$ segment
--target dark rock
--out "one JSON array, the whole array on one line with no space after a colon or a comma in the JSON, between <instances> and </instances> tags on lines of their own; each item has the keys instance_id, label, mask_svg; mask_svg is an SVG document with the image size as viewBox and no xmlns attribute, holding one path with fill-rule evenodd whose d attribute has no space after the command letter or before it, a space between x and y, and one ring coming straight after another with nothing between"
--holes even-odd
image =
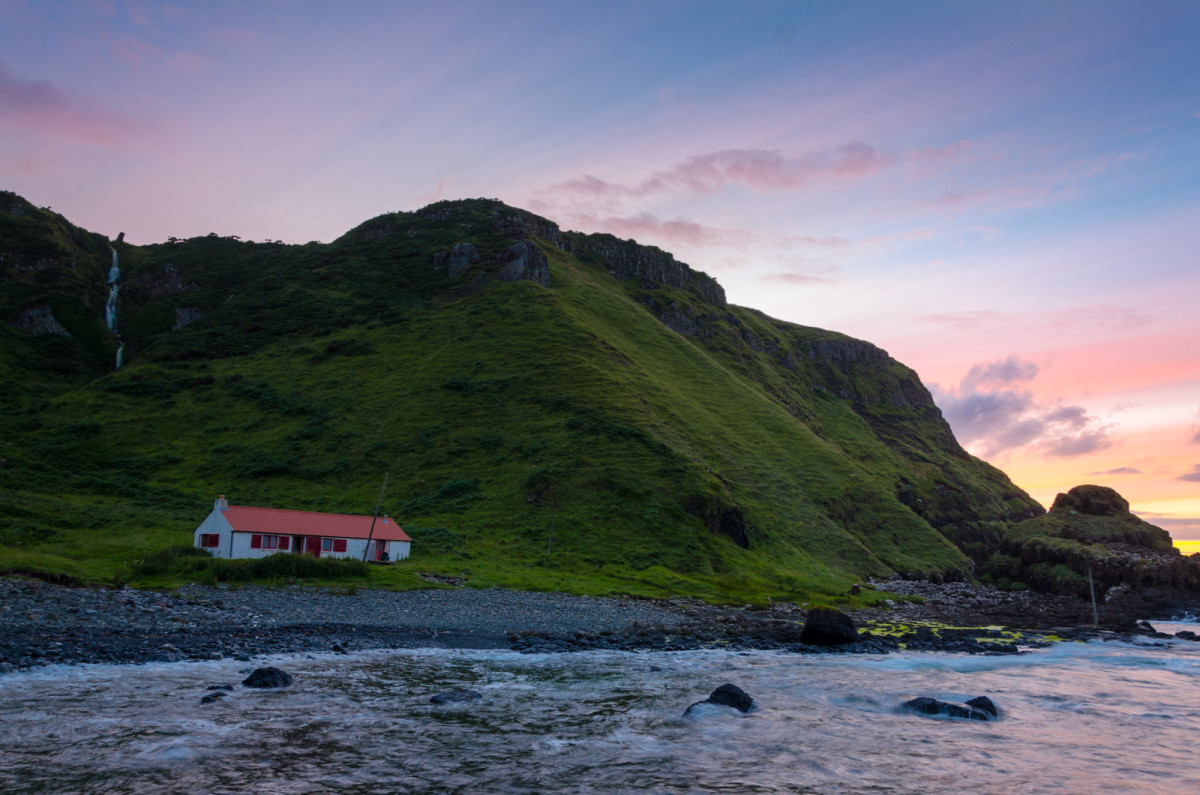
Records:
<instances>
[{"instance_id":1,"label":"dark rock","mask_svg":"<svg viewBox=\"0 0 1200 795\"><path fill-rule=\"evenodd\" d=\"M456 688L452 690L431 696L430 703L437 704L443 704L461 702L471 702L481 699L482 695L474 691L463 688Z\"/></svg>"},{"instance_id":2,"label":"dark rock","mask_svg":"<svg viewBox=\"0 0 1200 795\"><path fill-rule=\"evenodd\" d=\"M805 625L800 636L800 643L817 646L833 646L853 643L858 640L858 632L849 616L833 608L814 608L809 611Z\"/></svg>"},{"instance_id":3,"label":"dark rock","mask_svg":"<svg viewBox=\"0 0 1200 795\"><path fill-rule=\"evenodd\" d=\"M291 675L280 669L273 667L257 668L242 682L243 686L258 688L275 688L289 686L292 682Z\"/></svg>"},{"instance_id":4,"label":"dark rock","mask_svg":"<svg viewBox=\"0 0 1200 795\"><path fill-rule=\"evenodd\" d=\"M753 699L739 687L728 683L720 686L710 694L708 701L712 703L732 707L742 712L747 712L753 708Z\"/></svg>"},{"instance_id":5,"label":"dark rock","mask_svg":"<svg viewBox=\"0 0 1200 795\"><path fill-rule=\"evenodd\" d=\"M504 256L507 262L500 270L497 275L501 281L514 281L526 278L543 286L549 286L550 280L549 268L547 258L535 244L525 241L516 243L507 250Z\"/></svg>"},{"instance_id":6,"label":"dark rock","mask_svg":"<svg viewBox=\"0 0 1200 795\"><path fill-rule=\"evenodd\" d=\"M215 692L204 696L199 703L203 704L210 704L221 700L226 697L226 693L222 691L223 692Z\"/></svg>"},{"instance_id":7,"label":"dark rock","mask_svg":"<svg viewBox=\"0 0 1200 795\"><path fill-rule=\"evenodd\" d=\"M753 699L745 691L734 685L726 683L720 686L711 693L708 699L690 705L685 712L685 716L692 713L693 709L702 705L708 704L733 708L743 713L748 712L754 707Z\"/></svg>"},{"instance_id":8,"label":"dark rock","mask_svg":"<svg viewBox=\"0 0 1200 795\"><path fill-rule=\"evenodd\" d=\"M909 711L925 715L985 721L990 720L995 716L983 709L940 701L929 697L918 697L904 703L903 708ZM984 697L979 697L985 699L989 705L991 702Z\"/></svg>"},{"instance_id":9,"label":"dark rock","mask_svg":"<svg viewBox=\"0 0 1200 795\"><path fill-rule=\"evenodd\" d=\"M992 700L985 696L979 696L965 702L967 706L988 713L994 718L998 717L999 713L998 709Z\"/></svg>"},{"instance_id":10,"label":"dark rock","mask_svg":"<svg viewBox=\"0 0 1200 795\"><path fill-rule=\"evenodd\" d=\"M1174 637L1181 639L1192 641L1200 641L1200 636L1193 632L1188 630L1184 630L1175 633Z\"/></svg>"},{"instance_id":11,"label":"dark rock","mask_svg":"<svg viewBox=\"0 0 1200 795\"><path fill-rule=\"evenodd\" d=\"M348 652L346 648L343 644L339 642L335 642L331 647L331 651L342 654L347 654Z\"/></svg>"},{"instance_id":12,"label":"dark rock","mask_svg":"<svg viewBox=\"0 0 1200 795\"><path fill-rule=\"evenodd\" d=\"M460 242L453 247L448 258L448 276L455 279L468 269L470 264L479 262L479 252L471 242Z\"/></svg>"},{"instance_id":13,"label":"dark rock","mask_svg":"<svg viewBox=\"0 0 1200 795\"><path fill-rule=\"evenodd\" d=\"M234 688L234 686L230 684L209 685L206 689L210 691L232 691Z\"/></svg>"}]
</instances>

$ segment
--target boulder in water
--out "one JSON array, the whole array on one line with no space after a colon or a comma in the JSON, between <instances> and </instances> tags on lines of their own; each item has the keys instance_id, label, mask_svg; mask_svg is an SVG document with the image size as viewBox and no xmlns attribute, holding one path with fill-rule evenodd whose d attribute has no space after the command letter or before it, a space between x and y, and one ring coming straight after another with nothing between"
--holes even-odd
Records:
<instances>
[{"instance_id":1,"label":"boulder in water","mask_svg":"<svg viewBox=\"0 0 1200 795\"><path fill-rule=\"evenodd\" d=\"M748 712L754 707L753 698L736 685L726 683L714 690L706 700L694 703L685 710L685 716L692 713L694 709L703 705L725 706L733 708L743 713Z\"/></svg>"},{"instance_id":2,"label":"boulder in water","mask_svg":"<svg viewBox=\"0 0 1200 795\"><path fill-rule=\"evenodd\" d=\"M998 710L992 701L986 697L978 697L969 701L964 705L940 701L929 697L918 697L903 703L903 709L920 714L932 716L943 716L952 718L987 721L998 717Z\"/></svg>"},{"instance_id":3,"label":"boulder in water","mask_svg":"<svg viewBox=\"0 0 1200 795\"><path fill-rule=\"evenodd\" d=\"M291 675L280 669L273 667L257 668L241 683L245 686L256 688L276 688L289 686L292 682Z\"/></svg>"},{"instance_id":4,"label":"boulder in water","mask_svg":"<svg viewBox=\"0 0 1200 795\"><path fill-rule=\"evenodd\" d=\"M991 699L985 696L980 696L971 699L965 702L966 705L989 714L994 718L999 717L999 711L997 707Z\"/></svg>"},{"instance_id":5,"label":"boulder in water","mask_svg":"<svg viewBox=\"0 0 1200 795\"><path fill-rule=\"evenodd\" d=\"M858 642L858 633L851 618L842 612L832 608L813 608L809 612L803 629L800 636L800 643L819 646L833 646Z\"/></svg>"},{"instance_id":6,"label":"boulder in water","mask_svg":"<svg viewBox=\"0 0 1200 795\"><path fill-rule=\"evenodd\" d=\"M482 695L474 691L463 688L456 688L452 690L437 694L430 698L430 703L437 704L443 704L459 702L469 702L481 699Z\"/></svg>"}]
</instances>

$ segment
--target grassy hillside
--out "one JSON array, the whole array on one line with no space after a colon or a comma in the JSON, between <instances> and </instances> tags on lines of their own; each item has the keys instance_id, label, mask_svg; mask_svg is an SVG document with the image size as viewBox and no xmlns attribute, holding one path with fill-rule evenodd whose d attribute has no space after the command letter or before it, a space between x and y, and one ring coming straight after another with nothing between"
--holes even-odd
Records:
<instances>
[{"instance_id":1,"label":"grassy hillside","mask_svg":"<svg viewBox=\"0 0 1200 795\"><path fill-rule=\"evenodd\" d=\"M0 422L0 568L50 571L93 580L128 579L141 558L171 544L185 544L219 492L239 504L369 513L385 472L390 484L384 507L414 536L412 560L371 574L381 585L413 586L420 572L464 578L470 585L560 589L584 593L696 594L715 600L830 599L864 575L962 573L971 563L959 548L1041 510L1000 472L962 452L915 374L872 346L834 333L787 324L726 303L718 285L660 251L607 237L562 232L547 221L492 201L474 199L375 218L330 245L289 246L211 237L140 247L117 243L124 274L121 314L128 364L119 371L93 375L84 366L55 383L43 336L71 345L77 337L1 328L0 382L21 398ZM94 306L105 287L93 279L52 285L81 306ZM28 371L48 384L34 394Z\"/></svg>"}]
</instances>

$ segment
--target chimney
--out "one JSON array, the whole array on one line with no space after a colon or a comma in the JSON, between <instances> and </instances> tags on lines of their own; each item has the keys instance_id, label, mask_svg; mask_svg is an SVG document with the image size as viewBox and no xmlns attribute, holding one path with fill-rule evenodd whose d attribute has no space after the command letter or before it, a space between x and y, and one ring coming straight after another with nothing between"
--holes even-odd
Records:
<instances>
[{"instance_id":1,"label":"chimney","mask_svg":"<svg viewBox=\"0 0 1200 795\"><path fill-rule=\"evenodd\" d=\"M220 494L215 502L214 507L215 510L228 510L228 503L224 494Z\"/></svg>"}]
</instances>

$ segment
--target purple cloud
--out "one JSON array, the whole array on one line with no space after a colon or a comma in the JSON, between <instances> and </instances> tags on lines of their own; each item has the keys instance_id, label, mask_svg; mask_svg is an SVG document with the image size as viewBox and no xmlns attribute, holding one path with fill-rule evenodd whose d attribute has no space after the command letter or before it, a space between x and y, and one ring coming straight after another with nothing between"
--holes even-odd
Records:
<instances>
[{"instance_id":1,"label":"purple cloud","mask_svg":"<svg viewBox=\"0 0 1200 795\"><path fill-rule=\"evenodd\" d=\"M1092 476L1107 475L1117 476L1118 475L1127 475L1142 474L1142 471L1138 469L1130 467L1119 467L1112 469L1103 471L1099 471L1088 473Z\"/></svg>"},{"instance_id":2,"label":"purple cloud","mask_svg":"<svg viewBox=\"0 0 1200 795\"><path fill-rule=\"evenodd\" d=\"M986 459L1024 446L1040 449L1047 457L1077 457L1105 449L1113 444L1108 436L1111 426L1102 425L1081 406L1047 406L1038 404L1030 391L1019 386L1034 379L1039 371L1037 365L1013 355L1002 360L974 365L957 386L945 391L935 384L929 388L958 439L965 445L977 448Z\"/></svg>"},{"instance_id":3,"label":"purple cloud","mask_svg":"<svg viewBox=\"0 0 1200 795\"><path fill-rule=\"evenodd\" d=\"M1200 483L1200 464L1196 464L1191 472L1178 476L1177 480Z\"/></svg>"},{"instance_id":4,"label":"purple cloud","mask_svg":"<svg viewBox=\"0 0 1200 795\"><path fill-rule=\"evenodd\" d=\"M1016 355L1011 355L1005 359L987 364L977 364L972 367L962 382L960 389L976 390L981 387L994 388L1033 380L1040 370L1035 363L1019 359Z\"/></svg>"}]
</instances>

